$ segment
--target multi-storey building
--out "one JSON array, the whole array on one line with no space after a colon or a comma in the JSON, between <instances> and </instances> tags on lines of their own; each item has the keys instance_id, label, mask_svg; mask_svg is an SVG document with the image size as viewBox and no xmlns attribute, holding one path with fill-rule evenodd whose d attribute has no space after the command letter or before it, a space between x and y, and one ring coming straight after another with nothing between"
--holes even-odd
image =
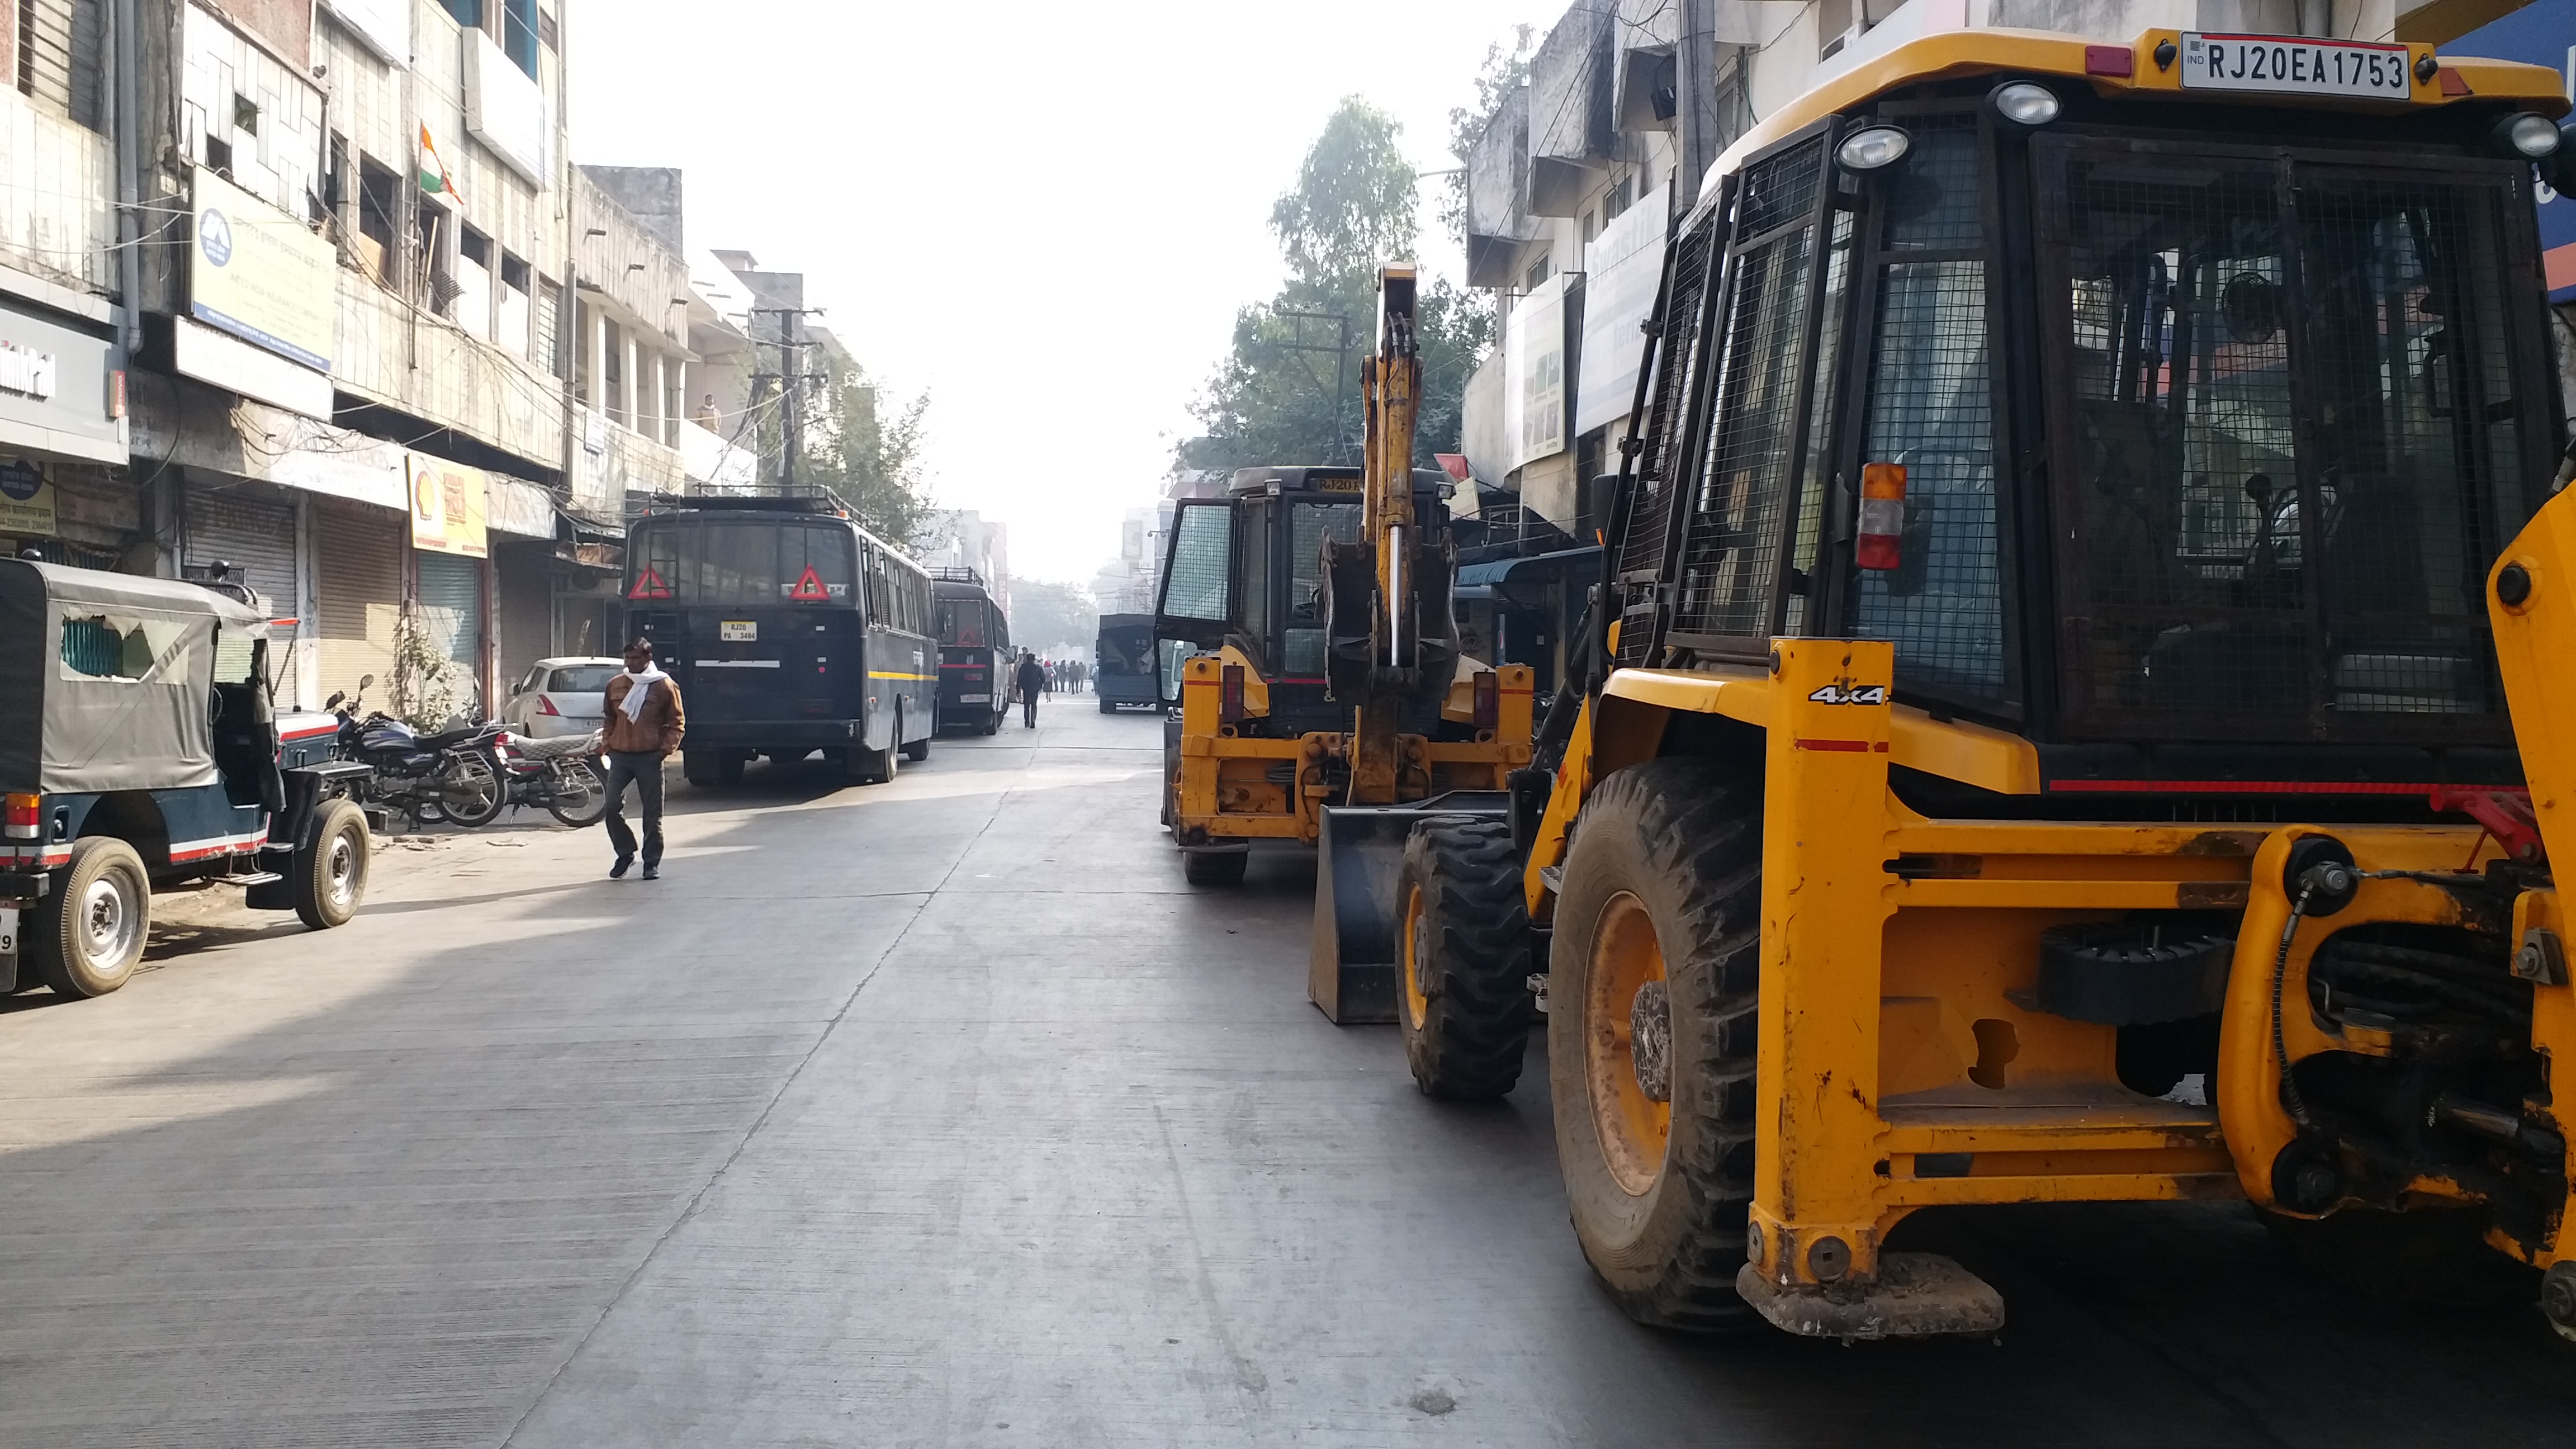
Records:
<instances>
[{"instance_id":1,"label":"multi-storey building","mask_svg":"<svg viewBox=\"0 0 2576 1449\"><path fill-rule=\"evenodd\" d=\"M380 702L397 676L486 701L536 656L614 649L621 536L631 496L755 482L751 289L682 239L680 174L653 168L575 168L566 157L566 0L24 0L1 8L0 251L0 547L99 568L230 580L253 589L285 620L284 701L310 703L372 675Z\"/></svg>"}]
</instances>

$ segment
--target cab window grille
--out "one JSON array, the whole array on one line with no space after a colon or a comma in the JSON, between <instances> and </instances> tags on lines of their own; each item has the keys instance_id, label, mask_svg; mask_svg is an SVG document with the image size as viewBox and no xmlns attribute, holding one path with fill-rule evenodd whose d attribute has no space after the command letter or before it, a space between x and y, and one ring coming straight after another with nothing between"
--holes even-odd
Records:
<instances>
[{"instance_id":1,"label":"cab window grille","mask_svg":"<svg viewBox=\"0 0 2576 1449\"><path fill-rule=\"evenodd\" d=\"M1661 574L1666 554L1674 499L1680 486L1677 475L1694 389L1705 352L1702 322L1724 228L1722 210L1711 209L1676 243L1656 347L1649 414L1633 469L1633 494L1619 551L1622 578L1651 579ZM1645 663L1654 641L1654 602L1651 593L1633 594L1622 619L1617 662L1629 665Z\"/></svg>"},{"instance_id":2,"label":"cab window grille","mask_svg":"<svg viewBox=\"0 0 2576 1449\"><path fill-rule=\"evenodd\" d=\"M1767 633L1784 551L1810 333L1807 305L1816 248L1816 206L1827 143L1821 134L1748 169L1738 220L1740 233L1753 240L1736 252L1730 273L1707 456L1692 488L1674 618L1675 633L1747 636Z\"/></svg>"},{"instance_id":3,"label":"cab window grille","mask_svg":"<svg viewBox=\"0 0 2576 1449\"><path fill-rule=\"evenodd\" d=\"M2500 202L2515 183L2507 170L2465 161L2442 176L2248 156L2074 154L2065 160L2059 290L2062 412L2060 510L2072 511L2077 550L2065 583L2066 709L2070 730L2097 733L2151 715L2200 738L2417 738L2437 742L2500 742L2505 737L2483 611L2484 566L2529 516L2535 479L2528 413L2551 405L2522 374Z\"/></svg>"},{"instance_id":4,"label":"cab window grille","mask_svg":"<svg viewBox=\"0 0 2576 1449\"><path fill-rule=\"evenodd\" d=\"M1901 464L1907 469L1906 521L1898 569L1858 571L1852 606L1855 635L1894 641L1899 687L1970 699L2000 697L2006 688L2005 608L1999 564L1993 397L1988 352L1988 265L1983 252L1983 172L1976 117L1964 114L1915 120L1916 148L1880 199L1880 256L1860 459Z\"/></svg>"}]
</instances>

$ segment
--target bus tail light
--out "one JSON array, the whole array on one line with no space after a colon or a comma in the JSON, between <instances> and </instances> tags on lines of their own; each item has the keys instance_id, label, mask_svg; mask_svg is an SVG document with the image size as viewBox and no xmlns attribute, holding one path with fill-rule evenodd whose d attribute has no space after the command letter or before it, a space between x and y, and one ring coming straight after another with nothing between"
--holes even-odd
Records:
<instances>
[{"instance_id":1,"label":"bus tail light","mask_svg":"<svg viewBox=\"0 0 2576 1449\"><path fill-rule=\"evenodd\" d=\"M5 818L5 836L14 839L36 839L40 837L41 823L41 796L30 793L10 793L5 798Z\"/></svg>"},{"instance_id":2,"label":"bus tail light","mask_svg":"<svg viewBox=\"0 0 2576 1449\"><path fill-rule=\"evenodd\" d=\"M1494 671L1486 670L1473 675L1473 721L1475 729L1486 730L1497 727L1499 718L1499 695L1498 676Z\"/></svg>"},{"instance_id":3,"label":"bus tail light","mask_svg":"<svg viewBox=\"0 0 2576 1449\"><path fill-rule=\"evenodd\" d=\"M1861 498L1857 524L1856 563L1862 569L1884 571L1897 569L1901 563L1901 540L1904 526L1907 473L1902 464L1872 463L1863 466Z\"/></svg>"},{"instance_id":4,"label":"bus tail light","mask_svg":"<svg viewBox=\"0 0 2576 1449\"><path fill-rule=\"evenodd\" d=\"M1228 724L1240 722L1244 718L1245 668L1240 664L1226 664L1221 673L1221 720Z\"/></svg>"}]
</instances>

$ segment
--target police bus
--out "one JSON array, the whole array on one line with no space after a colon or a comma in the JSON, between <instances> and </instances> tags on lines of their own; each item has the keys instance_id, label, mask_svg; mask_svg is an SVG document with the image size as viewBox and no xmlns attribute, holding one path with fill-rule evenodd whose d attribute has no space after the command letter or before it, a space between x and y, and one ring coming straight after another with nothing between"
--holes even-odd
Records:
<instances>
[{"instance_id":1,"label":"police bus","mask_svg":"<svg viewBox=\"0 0 2576 1449\"><path fill-rule=\"evenodd\" d=\"M936 719L932 584L920 566L852 521L846 504L820 490L795 495L659 497L629 531L626 590L629 637L645 637L682 691L686 716L683 770L692 785L734 784L755 754L783 764L821 751L861 784L893 779L899 759L926 760Z\"/></svg>"},{"instance_id":2,"label":"police bus","mask_svg":"<svg viewBox=\"0 0 2576 1449\"><path fill-rule=\"evenodd\" d=\"M995 734L1007 710L1013 654L1005 612L977 571L967 568L938 568L931 571L940 656L936 727L943 730L964 730L983 735Z\"/></svg>"}]
</instances>

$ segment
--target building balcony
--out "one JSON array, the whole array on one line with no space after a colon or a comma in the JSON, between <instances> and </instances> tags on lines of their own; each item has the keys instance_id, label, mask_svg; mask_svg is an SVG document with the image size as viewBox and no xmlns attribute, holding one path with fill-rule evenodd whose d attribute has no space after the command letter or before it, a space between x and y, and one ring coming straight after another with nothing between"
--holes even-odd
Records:
<instances>
[{"instance_id":1,"label":"building balcony","mask_svg":"<svg viewBox=\"0 0 2576 1449\"><path fill-rule=\"evenodd\" d=\"M757 481L757 459L753 449L696 423L683 420L675 424L683 470L691 492L749 492Z\"/></svg>"},{"instance_id":2,"label":"building balcony","mask_svg":"<svg viewBox=\"0 0 2576 1449\"><path fill-rule=\"evenodd\" d=\"M338 344L332 371L333 386L344 393L455 430L527 461L529 467L550 472L560 466L563 450L563 384L525 361L408 302L357 270L340 271Z\"/></svg>"},{"instance_id":3,"label":"building balcony","mask_svg":"<svg viewBox=\"0 0 2576 1449\"><path fill-rule=\"evenodd\" d=\"M580 444L575 451L571 489L574 503L609 516L623 511L628 494L684 493L688 476L680 450L654 440L593 410L580 419Z\"/></svg>"}]
</instances>

